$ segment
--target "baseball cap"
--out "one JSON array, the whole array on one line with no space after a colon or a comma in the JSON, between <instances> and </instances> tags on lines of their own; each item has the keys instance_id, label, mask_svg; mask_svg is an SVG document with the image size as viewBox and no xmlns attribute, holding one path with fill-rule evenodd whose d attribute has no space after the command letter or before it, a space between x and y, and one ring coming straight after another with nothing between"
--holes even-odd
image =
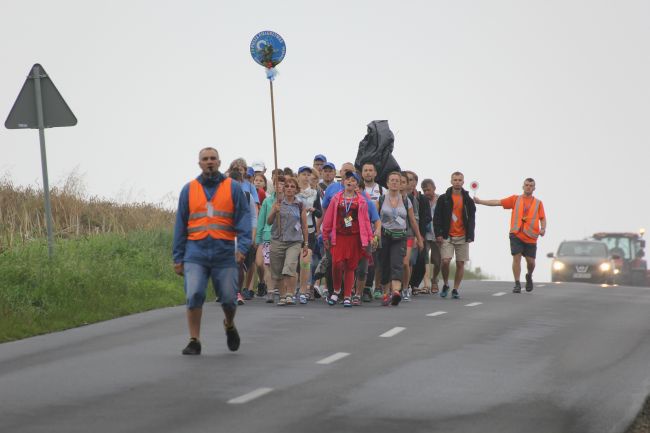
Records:
<instances>
[{"instance_id":1,"label":"baseball cap","mask_svg":"<svg viewBox=\"0 0 650 433\"><path fill-rule=\"evenodd\" d=\"M260 161L255 161L251 163L251 166L255 172L262 172L266 170L266 168L264 162Z\"/></svg>"},{"instance_id":2,"label":"baseball cap","mask_svg":"<svg viewBox=\"0 0 650 433\"><path fill-rule=\"evenodd\" d=\"M354 177L358 184L361 181L360 177L357 172L351 171L349 171L345 173L345 177L346 179L352 177Z\"/></svg>"},{"instance_id":3,"label":"baseball cap","mask_svg":"<svg viewBox=\"0 0 650 433\"><path fill-rule=\"evenodd\" d=\"M329 168L333 170L337 170L336 169L335 165L331 162L327 162L323 165L322 169Z\"/></svg>"},{"instance_id":4,"label":"baseball cap","mask_svg":"<svg viewBox=\"0 0 650 433\"><path fill-rule=\"evenodd\" d=\"M321 154L317 154L313 159L315 160L313 161L320 160L324 162L327 162L327 158L323 155Z\"/></svg>"},{"instance_id":5,"label":"baseball cap","mask_svg":"<svg viewBox=\"0 0 650 433\"><path fill-rule=\"evenodd\" d=\"M308 166L301 166L298 170L298 174L299 174L305 171L310 171L308 172L312 173L312 168Z\"/></svg>"},{"instance_id":6,"label":"baseball cap","mask_svg":"<svg viewBox=\"0 0 650 433\"><path fill-rule=\"evenodd\" d=\"M248 167L247 172L247 176L250 176L251 177L255 175L255 171L253 167Z\"/></svg>"}]
</instances>

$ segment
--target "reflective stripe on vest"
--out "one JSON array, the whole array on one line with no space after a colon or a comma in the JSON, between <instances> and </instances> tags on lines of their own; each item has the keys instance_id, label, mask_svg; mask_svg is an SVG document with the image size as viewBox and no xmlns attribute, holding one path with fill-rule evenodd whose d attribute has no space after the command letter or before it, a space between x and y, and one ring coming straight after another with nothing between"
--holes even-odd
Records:
<instances>
[{"instance_id":1,"label":"reflective stripe on vest","mask_svg":"<svg viewBox=\"0 0 650 433\"><path fill-rule=\"evenodd\" d=\"M234 204L231 192L232 188L232 179L226 178L219 185L209 204L202 185L196 179L190 182L189 191L189 210L190 214L187 227L189 240L198 240L203 239L209 236L215 239L234 240L236 235L236 230L234 224Z\"/></svg>"},{"instance_id":2,"label":"reflective stripe on vest","mask_svg":"<svg viewBox=\"0 0 650 433\"><path fill-rule=\"evenodd\" d=\"M523 196L518 196L513 210L511 222L511 228L510 233L516 234L521 231L532 239L536 239L539 237L538 220L540 201L534 198L533 199L533 213L531 218L524 222L523 229L521 225L523 217Z\"/></svg>"}]
</instances>

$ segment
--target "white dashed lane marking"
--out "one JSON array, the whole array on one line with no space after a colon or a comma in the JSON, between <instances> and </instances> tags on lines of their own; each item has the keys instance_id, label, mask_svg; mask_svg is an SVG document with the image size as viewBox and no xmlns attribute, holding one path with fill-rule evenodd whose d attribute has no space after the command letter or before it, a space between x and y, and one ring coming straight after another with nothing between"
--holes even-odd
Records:
<instances>
[{"instance_id":1,"label":"white dashed lane marking","mask_svg":"<svg viewBox=\"0 0 650 433\"><path fill-rule=\"evenodd\" d=\"M545 284L538 284L537 287L545 287Z\"/></svg>"},{"instance_id":2,"label":"white dashed lane marking","mask_svg":"<svg viewBox=\"0 0 650 433\"><path fill-rule=\"evenodd\" d=\"M274 390L271 388L258 388L258 389L238 397L232 399L227 402L229 404L244 404L249 402L260 397L269 393Z\"/></svg>"},{"instance_id":3,"label":"white dashed lane marking","mask_svg":"<svg viewBox=\"0 0 650 433\"><path fill-rule=\"evenodd\" d=\"M474 303L467 304L464 306L471 307L477 306L482 304L482 302L472 302Z\"/></svg>"},{"instance_id":4,"label":"white dashed lane marking","mask_svg":"<svg viewBox=\"0 0 650 433\"><path fill-rule=\"evenodd\" d=\"M380 337L382 337L387 338L392 337L400 333L406 329L407 328L401 327L396 327L380 335Z\"/></svg>"},{"instance_id":5,"label":"white dashed lane marking","mask_svg":"<svg viewBox=\"0 0 650 433\"><path fill-rule=\"evenodd\" d=\"M325 365L333 363L337 361L350 355L350 353L340 352L338 352L317 362L317 364Z\"/></svg>"},{"instance_id":6,"label":"white dashed lane marking","mask_svg":"<svg viewBox=\"0 0 650 433\"><path fill-rule=\"evenodd\" d=\"M498 297L503 296L507 294L506 292L498 292L492 295L493 296Z\"/></svg>"},{"instance_id":7,"label":"white dashed lane marking","mask_svg":"<svg viewBox=\"0 0 650 433\"><path fill-rule=\"evenodd\" d=\"M431 317L434 317L446 314L448 312L442 311L439 311L435 312L432 313L426 315L428 316Z\"/></svg>"}]
</instances>

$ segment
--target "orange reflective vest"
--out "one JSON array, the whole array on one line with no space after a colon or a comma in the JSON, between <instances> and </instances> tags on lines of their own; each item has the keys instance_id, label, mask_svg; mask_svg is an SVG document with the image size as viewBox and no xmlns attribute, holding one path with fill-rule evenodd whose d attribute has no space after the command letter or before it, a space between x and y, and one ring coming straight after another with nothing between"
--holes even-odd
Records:
<instances>
[{"instance_id":1,"label":"orange reflective vest","mask_svg":"<svg viewBox=\"0 0 650 433\"><path fill-rule=\"evenodd\" d=\"M231 191L232 178L226 178L219 185L211 201L209 203L202 186L199 181L195 179L189 183L189 216L187 228L189 240L201 240L209 236L215 239L234 240L236 235L234 220L234 213L235 209Z\"/></svg>"},{"instance_id":2,"label":"orange reflective vest","mask_svg":"<svg viewBox=\"0 0 650 433\"><path fill-rule=\"evenodd\" d=\"M529 237L535 240L539 237L540 230L539 217L539 213L540 201L533 197L533 203L527 211L527 215L524 215L524 195L519 195L516 200L512 211L511 220L511 226L510 233L515 234L522 232ZM524 221L524 216L527 219Z\"/></svg>"}]
</instances>

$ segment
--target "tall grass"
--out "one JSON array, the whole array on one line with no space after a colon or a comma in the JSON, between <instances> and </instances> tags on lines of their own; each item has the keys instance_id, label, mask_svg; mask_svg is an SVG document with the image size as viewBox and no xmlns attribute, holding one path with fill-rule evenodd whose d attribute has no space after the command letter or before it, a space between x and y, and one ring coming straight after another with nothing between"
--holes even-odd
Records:
<instances>
[{"instance_id":1,"label":"tall grass","mask_svg":"<svg viewBox=\"0 0 650 433\"><path fill-rule=\"evenodd\" d=\"M82 178L73 172L62 184L51 189L51 199L55 238L63 239L103 233L126 233L139 230L168 229L173 225L174 212L156 204L142 203L121 204L89 195L84 190ZM29 241L46 237L46 225L44 205L44 197L42 189L32 186L17 186L7 176L0 179L0 253Z\"/></svg>"}]
</instances>

